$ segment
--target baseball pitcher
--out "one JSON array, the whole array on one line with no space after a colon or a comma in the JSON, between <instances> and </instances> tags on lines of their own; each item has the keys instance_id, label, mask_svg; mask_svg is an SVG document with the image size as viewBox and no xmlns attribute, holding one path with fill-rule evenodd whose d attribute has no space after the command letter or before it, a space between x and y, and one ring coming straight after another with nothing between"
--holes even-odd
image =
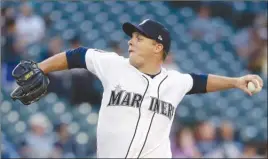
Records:
<instances>
[{"instance_id":1,"label":"baseball pitcher","mask_svg":"<svg viewBox=\"0 0 268 159\"><path fill-rule=\"evenodd\" d=\"M177 106L186 94L191 94L212 92L235 88L238 88L247 93L251 96L254 92L250 91L246 85L251 81L259 91L263 85L262 79L256 75L248 75L240 77L226 77L209 74L182 73L172 70L167 70L162 67L163 61L169 52L171 41L170 35L167 29L159 22L148 19L136 25L127 22L123 24L122 29L130 38L128 45L129 58L122 57L113 52L107 52L92 48L81 47L63 52L53 56L39 63L28 60L20 62L12 73L19 86L10 94L13 99L18 99L26 105L39 100L46 92L49 81L46 75L51 72L75 68L84 68L95 74L101 80L104 89L97 129L97 157L102 158L170 158L172 157L169 138L170 130Z\"/></svg>"}]
</instances>

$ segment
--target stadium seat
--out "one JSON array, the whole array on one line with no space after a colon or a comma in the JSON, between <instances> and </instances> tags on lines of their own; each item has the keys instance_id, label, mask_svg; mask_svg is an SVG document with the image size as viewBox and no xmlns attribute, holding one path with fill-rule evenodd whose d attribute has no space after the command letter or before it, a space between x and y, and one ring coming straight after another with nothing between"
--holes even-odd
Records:
<instances>
[{"instance_id":1,"label":"stadium seat","mask_svg":"<svg viewBox=\"0 0 268 159\"><path fill-rule=\"evenodd\" d=\"M56 116L60 115L64 113L66 108L65 107L64 103L59 101L60 102L55 103L52 107L53 112Z\"/></svg>"},{"instance_id":2,"label":"stadium seat","mask_svg":"<svg viewBox=\"0 0 268 159\"><path fill-rule=\"evenodd\" d=\"M60 121L68 124L72 122L70 121L73 121L73 117L72 113L69 112L72 110L67 110L66 112L60 115L59 119Z\"/></svg>"},{"instance_id":3,"label":"stadium seat","mask_svg":"<svg viewBox=\"0 0 268 159\"><path fill-rule=\"evenodd\" d=\"M86 13L88 13L88 15L93 15L100 12L101 8L102 9L100 4L96 3L91 3L93 4L88 5L88 10L87 8Z\"/></svg>"},{"instance_id":4,"label":"stadium seat","mask_svg":"<svg viewBox=\"0 0 268 159\"><path fill-rule=\"evenodd\" d=\"M80 128L79 124L77 122L74 122L70 123L68 127L68 131L73 135L77 134L79 132Z\"/></svg>"}]
</instances>

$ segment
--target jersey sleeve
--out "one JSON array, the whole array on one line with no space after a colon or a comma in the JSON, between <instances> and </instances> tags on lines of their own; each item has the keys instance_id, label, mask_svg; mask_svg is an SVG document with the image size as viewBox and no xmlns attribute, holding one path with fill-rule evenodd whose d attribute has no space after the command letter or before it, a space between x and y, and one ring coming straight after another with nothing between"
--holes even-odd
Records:
<instances>
[{"instance_id":1,"label":"jersey sleeve","mask_svg":"<svg viewBox=\"0 0 268 159\"><path fill-rule=\"evenodd\" d=\"M103 85L107 84L108 82L108 80L113 80L111 79L115 77L112 75L116 74L117 68L116 70L116 65L124 58L113 52L105 52L101 50L95 49L88 49L85 56L86 68L91 72L97 76L101 81Z\"/></svg>"},{"instance_id":2,"label":"jersey sleeve","mask_svg":"<svg viewBox=\"0 0 268 159\"><path fill-rule=\"evenodd\" d=\"M190 91L192 89L193 85L193 79L191 75L189 74L183 74L184 83L185 85L184 84L185 88L185 91L186 93Z\"/></svg>"},{"instance_id":3,"label":"jersey sleeve","mask_svg":"<svg viewBox=\"0 0 268 159\"><path fill-rule=\"evenodd\" d=\"M193 94L206 93L207 91L206 92L207 83L208 75L204 74L200 74L190 73L190 75L192 78L193 82L191 90L188 92L186 93L189 94Z\"/></svg>"}]
</instances>

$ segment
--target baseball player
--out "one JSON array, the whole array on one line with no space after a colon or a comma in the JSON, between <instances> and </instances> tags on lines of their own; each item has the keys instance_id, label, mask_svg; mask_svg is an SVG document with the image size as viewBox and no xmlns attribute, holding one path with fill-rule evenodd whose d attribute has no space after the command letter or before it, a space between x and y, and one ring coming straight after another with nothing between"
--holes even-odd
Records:
<instances>
[{"instance_id":1,"label":"baseball player","mask_svg":"<svg viewBox=\"0 0 268 159\"><path fill-rule=\"evenodd\" d=\"M136 25L127 22L123 24L122 29L130 38L128 42L129 48L129 58L125 58L113 52L107 52L100 50L91 48L81 47L63 52L53 56L39 63L31 61L22 61L13 71L13 75L19 85L17 89L12 92L11 96L14 100L18 99L26 105L36 101L45 94L49 80L46 75L51 72L75 68L84 68L95 74L100 80L104 88L103 97L99 114L97 129L97 157L102 158L172 158L170 146L169 134L176 109L180 102L186 94L191 94L212 92L235 88L238 88L250 95L254 94L247 87L247 82L252 82L257 88L262 88L263 82L259 76L255 75L248 75L240 77L226 77L209 74L187 74L172 70L167 70L162 67L163 61L169 52L171 40L168 30L159 22L148 19Z\"/></svg>"}]
</instances>

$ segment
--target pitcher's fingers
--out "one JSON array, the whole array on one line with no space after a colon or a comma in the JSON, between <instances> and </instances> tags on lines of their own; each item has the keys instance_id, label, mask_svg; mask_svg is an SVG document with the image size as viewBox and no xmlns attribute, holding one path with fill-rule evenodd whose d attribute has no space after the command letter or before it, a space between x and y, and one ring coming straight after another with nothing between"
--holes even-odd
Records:
<instances>
[{"instance_id":1,"label":"pitcher's fingers","mask_svg":"<svg viewBox=\"0 0 268 159\"><path fill-rule=\"evenodd\" d=\"M255 75L256 81L257 79L261 87L263 87L263 81L261 77L257 75Z\"/></svg>"},{"instance_id":2,"label":"pitcher's fingers","mask_svg":"<svg viewBox=\"0 0 268 159\"><path fill-rule=\"evenodd\" d=\"M242 87L241 89L246 93L251 96L252 96L252 94L250 90L246 87Z\"/></svg>"}]
</instances>

